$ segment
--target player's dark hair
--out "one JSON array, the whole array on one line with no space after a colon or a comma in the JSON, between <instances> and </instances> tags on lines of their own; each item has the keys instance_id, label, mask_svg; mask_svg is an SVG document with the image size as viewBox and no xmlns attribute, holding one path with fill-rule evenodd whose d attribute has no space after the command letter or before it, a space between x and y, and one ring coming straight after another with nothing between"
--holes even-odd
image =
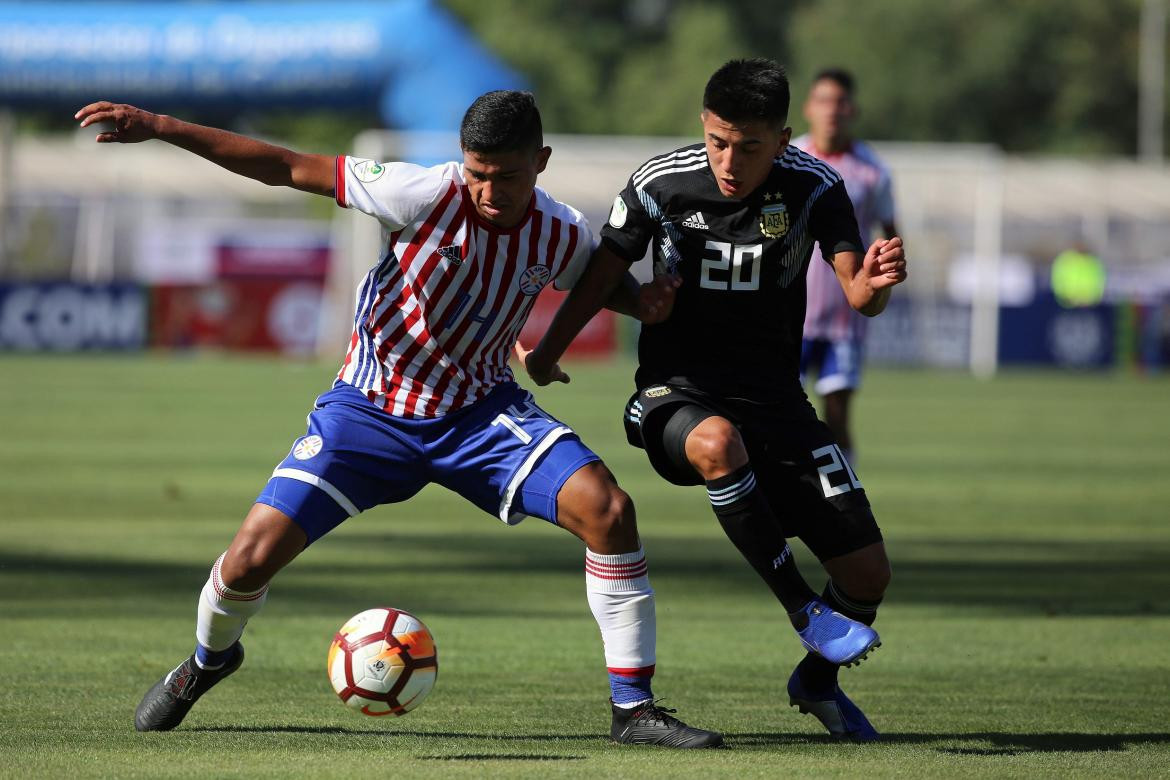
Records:
<instances>
[{"instance_id":1,"label":"player's dark hair","mask_svg":"<svg viewBox=\"0 0 1170 780\"><path fill-rule=\"evenodd\" d=\"M787 120L790 98L789 84L784 68L772 60L761 58L731 60L713 73L706 86L703 99L704 109L712 112L728 122L739 123L762 120L774 125L783 125Z\"/></svg>"},{"instance_id":2,"label":"player's dark hair","mask_svg":"<svg viewBox=\"0 0 1170 780\"><path fill-rule=\"evenodd\" d=\"M855 83L853 75L848 71L842 68L836 67L824 68L816 74L810 84L815 84L823 80L827 80L832 81L839 85L851 98L854 93Z\"/></svg>"},{"instance_id":3,"label":"player's dark hair","mask_svg":"<svg viewBox=\"0 0 1170 780\"><path fill-rule=\"evenodd\" d=\"M497 90L483 94L473 102L463 117L460 130L460 143L464 150L479 153L494 153L536 150L543 146L542 122L533 95L527 91Z\"/></svg>"}]
</instances>

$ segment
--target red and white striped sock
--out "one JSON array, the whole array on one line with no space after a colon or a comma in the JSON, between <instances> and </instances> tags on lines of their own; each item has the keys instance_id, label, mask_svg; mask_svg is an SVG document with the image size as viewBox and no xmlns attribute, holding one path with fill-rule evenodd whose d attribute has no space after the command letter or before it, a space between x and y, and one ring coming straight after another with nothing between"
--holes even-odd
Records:
<instances>
[{"instance_id":1,"label":"red and white striped sock","mask_svg":"<svg viewBox=\"0 0 1170 780\"><path fill-rule=\"evenodd\" d=\"M227 587L220 576L220 567L225 553L215 561L208 580L202 590L199 601L196 634L197 639L196 660L201 668L217 668L227 662L219 657L238 641L249 618L258 613L266 601L268 589L267 585L254 592L240 592Z\"/></svg>"},{"instance_id":2,"label":"red and white striped sock","mask_svg":"<svg viewBox=\"0 0 1170 780\"><path fill-rule=\"evenodd\" d=\"M652 698L650 679L654 672L656 653L656 625L654 595L649 583L644 551L640 548L635 552L612 555L602 555L587 549L585 562L587 598L602 635L606 663L610 676L613 701L620 706L632 706Z\"/></svg>"}]
</instances>

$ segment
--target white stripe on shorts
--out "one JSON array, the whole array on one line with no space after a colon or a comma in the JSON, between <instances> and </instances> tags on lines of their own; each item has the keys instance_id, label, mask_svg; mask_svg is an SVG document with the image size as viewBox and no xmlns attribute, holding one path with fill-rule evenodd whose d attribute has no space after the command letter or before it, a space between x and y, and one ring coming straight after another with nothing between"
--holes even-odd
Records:
<instances>
[{"instance_id":1,"label":"white stripe on shorts","mask_svg":"<svg viewBox=\"0 0 1170 780\"><path fill-rule=\"evenodd\" d=\"M292 479L315 486L323 491L333 499L352 518L361 512L342 492L331 483L312 473L298 469L284 468L278 468L273 472L272 477L282 477Z\"/></svg>"},{"instance_id":2,"label":"white stripe on shorts","mask_svg":"<svg viewBox=\"0 0 1170 780\"><path fill-rule=\"evenodd\" d=\"M552 430L534 447L510 481L500 505L499 518L508 525L515 525L521 522L527 515L519 512L513 513L511 507L516 492L535 466L537 460L560 438L574 431L563 425Z\"/></svg>"}]
</instances>

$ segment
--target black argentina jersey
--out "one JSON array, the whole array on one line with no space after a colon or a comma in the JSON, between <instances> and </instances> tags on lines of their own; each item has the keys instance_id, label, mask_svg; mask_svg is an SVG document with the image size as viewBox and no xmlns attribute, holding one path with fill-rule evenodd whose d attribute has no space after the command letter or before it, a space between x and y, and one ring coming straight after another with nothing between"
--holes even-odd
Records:
<instances>
[{"instance_id":1,"label":"black argentina jersey","mask_svg":"<svg viewBox=\"0 0 1170 780\"><path fill-rule=\"evenodd\" d=\"M840 251L863 251L858 229L843 180L831 167L791 145L776 159L766 183L741 200L722 196L709 165L704 145L700 143L652 159L637 170L616 200L600 236L609 249L631 263L643 257L652 239L655 273L677 272L683 280L670 318L663 323L641 327L637 387L670 382L724 397L737 397L759 402L792 402L809 407L799 381L799 362L806 296L804 279L815 240L827 258Z\"/></svg>"}]
</instances>

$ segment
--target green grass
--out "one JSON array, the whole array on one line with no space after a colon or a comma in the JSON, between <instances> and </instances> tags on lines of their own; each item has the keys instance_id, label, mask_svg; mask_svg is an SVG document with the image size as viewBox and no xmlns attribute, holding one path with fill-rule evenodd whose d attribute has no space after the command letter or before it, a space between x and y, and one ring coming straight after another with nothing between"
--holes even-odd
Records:
<instances>
[{"instance_id":1,"label":"green grass","mask_svg":"<svg viewBox=\"0 0 1170 780\"><path fill-rule=\"evenodd\" d=\"M725 731L730 749L692 754L608 745L607 693L599 638L584 601L581 544L538 520L509 529L459 498L430 487L408 504L380 508L346 523L277 577L267 608L247 630L248 662L237 676L207 696L175 733L134 733L131 715L143 691L191 649L196 593L271 469L300 432L312 398L328 384L333 366L238 358L0 358L0 777L465 777L1088 776L1170 776L1170 380L1124 376L1011 374L985 384L961 375L873 371L858 406L859 470L887 537L896 575L879 623L885 647L858 670L844 672L844 685L888 738L876 746L837 745L822 737L817 723L787 707L782 685L800 653L775 604L722 536L699 490L661 483L620 432L620 411L630 385L629 366L573 366L574 383L538 392L541 403L581 431L635 498L658 599L659 667L655 690L691 722ZM352 613L382 603L410 609L427 621L440 643L441 677L429 700L406 718L390 720L354 716L334 699L323 668L331 633ZM805 571L821 579L810 554L799 551Z\"/></svg>"}]
</instances>

